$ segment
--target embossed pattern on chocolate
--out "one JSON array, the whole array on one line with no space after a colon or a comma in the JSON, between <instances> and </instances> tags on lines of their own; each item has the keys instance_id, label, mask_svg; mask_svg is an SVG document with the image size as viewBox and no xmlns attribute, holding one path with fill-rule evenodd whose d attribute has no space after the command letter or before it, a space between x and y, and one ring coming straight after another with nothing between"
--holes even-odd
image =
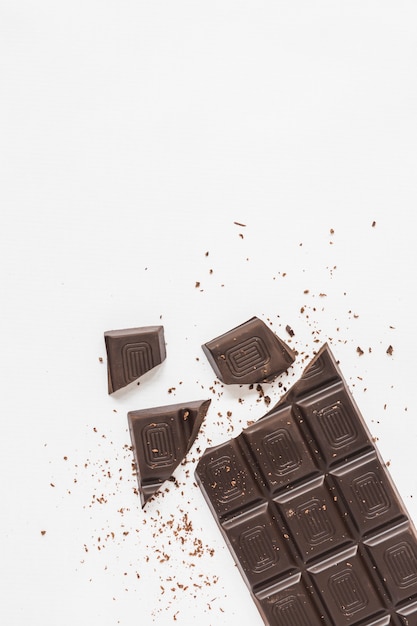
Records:
<instances>
[{"instance_id":1,"label":"embossed pattern on chocolate","mask_svg":"<svg viewBox=\"0 0 417 626\"><path fill-rule=\"evenodd\" d=\"M158 490L165 481L169 479L190 448L194 441L211 402L210 400L188 402L187 404L176 404L128 412L128 423L133 448L142 507Z\"/></svg>"},{"instance_id":2,"label":"embossed pattern on chocolate","mask_svg":"<svg viewBox=\"0 0 417 626\"><path fill-rule=\"evenodd\" d=\"M297 382L269 412L235 438L205 451L196 469L197 481L243 576L266 626L417 626L417 538L415 528L385 466L328 345L324 345Z\"/></svg>"},{"instance_id":3,"label":"embossed pattern on chocolate","mask_svg":"<svg viewBox=\"0 0 417 626\"><path fill-rule=\"evenodd\" d=\"M202 348L219 379L226 384L247 384L271 381L277 376L286 370L294 362L295 354L266 324L255 316L245 323L202 345Z\"/></svg>"},{"instance_id":4,"label":"embossed pattern on chocolate","mask_svg":"<svg viewBox=\"0 0 417 626\"><path fill-rule=\"evenodd\" d=\"M166 357L166 351L163 325L108 331L104 333L107 356L108 386L108 393L110 394L126 386L161 363Z\"/></svg>"}]
</instances>

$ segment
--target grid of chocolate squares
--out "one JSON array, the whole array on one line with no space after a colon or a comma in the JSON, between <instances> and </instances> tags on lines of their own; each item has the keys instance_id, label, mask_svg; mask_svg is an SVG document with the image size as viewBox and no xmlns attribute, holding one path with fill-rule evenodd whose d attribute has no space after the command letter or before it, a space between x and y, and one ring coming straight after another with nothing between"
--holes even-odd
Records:
<instances>
[{"instance_id":1,"label":"grid of chocolate squares","mask_svg":"<svg viewBox=\"0 0 417 626\"><path fill-rule=\"evenodd\" d=\"M196 480L243 577L265 624L273 626L417 626L417 533L412 521L328 345L324 344L295 383L268 412L236 437L205 450L196 467ZM192 445L210 405L210 399L128 412L128 420L137 469L142 506L157 492L163 482L169 479ZM217 377L225 384L250 384L272 381L295 361L295 353L260 320L255 317L201 346ZM109 394L130 383L163 361L166 355L162 326L105 333L108 361Z\"/></svg>"}]
</instances>

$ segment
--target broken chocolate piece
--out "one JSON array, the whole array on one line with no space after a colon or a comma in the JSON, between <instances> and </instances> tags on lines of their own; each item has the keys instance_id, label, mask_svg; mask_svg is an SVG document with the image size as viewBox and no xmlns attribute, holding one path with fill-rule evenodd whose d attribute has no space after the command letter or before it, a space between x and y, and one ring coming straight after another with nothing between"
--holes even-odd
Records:
<instances>
[{"instance_id":1,"label":"broken chocolate piece","mask_svg":"<svg viewBox=\"0 0 417 626\"><path fill-rule=\"evenodd\" d=\"M163 325L108 331L104 334L107 353L108 393L110 394L126 386L162 362L166 357L166 352Z\"/></svg>"},{"instance_id":2,"label":"broken chocolate piece","mask_svg":"<svg viewBox=\"0 0 417 626\"><path fill-rule=\"evenodd\" d=\"M226 384L248 384L264 382L270 382L289 367L295 361L295 354L266 324L255 316L246 322L211 341L203 344L202 348L218 378Z\"/></svg>"},{"instance_id":3,"label":"broken chocolate piece","mask_svg":"<svg viewBox=\"0 0 417 626\"><path fill-rule=\"evenodd\" d=\"M286 332L290 335L288 336L293 337L295 334L292 328L290 327L292 326L287 325L286 328Z\"/></svg>"},{"instance_id":4,"label":"broken chocolate piece","mask_svg":"<svg viewBox=\"0 0 417 626\"><path fill-rule=\"evenodd\" d=\"M417 538L416 531L329 348L325 345L304 372L303 376L269 413L241 433L238 437L206 450L196 469L197 481L243 576L266 626L395 626L417 624Z\"/></svg>"},{"instance_id":5,"label":"broken chocolate piece","mask_svg":"<svg viewBox=\"0 0 417 626\"><path fill-rule=\"evenodd\" d=\"M142 507L160 487L165 481L170 479L174 471L181 462L193 444L210 404L211 400L195 401L184 404L177 404L128 412L128 422L136 466Z\"/></svg>"}]
</instances>

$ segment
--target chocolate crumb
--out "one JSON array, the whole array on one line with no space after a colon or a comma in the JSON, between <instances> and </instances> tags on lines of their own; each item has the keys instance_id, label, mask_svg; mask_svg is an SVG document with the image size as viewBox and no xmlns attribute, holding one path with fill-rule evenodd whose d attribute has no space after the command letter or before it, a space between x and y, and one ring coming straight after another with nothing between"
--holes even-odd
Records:
<instances>
[{"instance_id":1,"label":"chocolate crumb","mask_svg":"<svg viewBox=\"0 0 417 626\"><path fill-rule=\"evenodd\" d=\"M287 325L285 329L287 333L288 333L290 337L293 337L295 334L292 328L288 325Z\"/></svg>"},{"instance_id":2,"label":"chocolate crumb","mask_svg":"<svg viewBox=\"0 0 417 626\"><path fill-rule=\"evenodd\" d=\"M359 346L356 348L356 352L357 352L359 356L361 356L365 353L364 352Z\"/></svg>"},{"instance_id":3,"label":"chocolate crumb","mask_svg":"<svg viewBox=\"0 0 417 626\"><path fill-rule=\"evenodd\" d=\"M386 351L386 352L388 355L392 355L393 353L393 349L392 345L389 345Z\"/></svg>"},{"instance_id":4,"label":"chocolate crumb","mask_svg":"<svg viewBox=\"0 0 417 626\"><path fill-rule=\"evenodd\" d=\"M44 536L46 534L46 530L42 530L40 531L42 536Z\"/></svg>"}]
</instances>

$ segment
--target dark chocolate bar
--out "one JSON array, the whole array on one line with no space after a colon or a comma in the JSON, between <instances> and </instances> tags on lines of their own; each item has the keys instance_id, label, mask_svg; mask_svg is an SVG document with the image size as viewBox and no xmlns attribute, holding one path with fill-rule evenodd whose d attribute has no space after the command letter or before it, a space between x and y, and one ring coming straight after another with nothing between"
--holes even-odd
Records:
<instances>
[{"instance_id":1,"label":"dark chocolate bar","mask_svg":"<svg viewBox=\"0 0 417 626\"><path fill-rule=\"evenodd\" d=\"M161 363L166 357L166 352L163 325L128 329L107 331L104 335L107 354L108 392L110 394L124 387Z\"/></svg>"},{"instance_id":2,"label":"dark chocolate bar","mask_svg":"<svg viewBox=\"0 0 417 626\"><path fill-rule=\"evenodd\" d=\"M211 400L195 401L184 404L177 404L128 412L128 421L136 466L142 508L166 480L170 479L173 473L191 447L198 433L200 427L209 407Z\"/></svg>"},{"instance_id":3,"label":"dark chocolate bar","mask_svg":"<svg viewBox=\"0 0 417 626\"><path fill-rule=\"evenodd\" d=\"M266 324L255 316L246 322L201 346L218 378L226 384L250 384L271 381L287 369L294 362L295 354Z\"/></svg>"},{"instance_id":4,"label":"dark chocolate bar","mask_svg":"<svg viewBox=\"0 0 417 626\"><path fill-rule=\"evenodd\" d=\"M301 378L271 411L232 440L205 451L196 469L196 478L266 625L273 626L417 626L417 540L416 531L329 348L326 344L303 373Z\"/></svg>"}]
</instances>

